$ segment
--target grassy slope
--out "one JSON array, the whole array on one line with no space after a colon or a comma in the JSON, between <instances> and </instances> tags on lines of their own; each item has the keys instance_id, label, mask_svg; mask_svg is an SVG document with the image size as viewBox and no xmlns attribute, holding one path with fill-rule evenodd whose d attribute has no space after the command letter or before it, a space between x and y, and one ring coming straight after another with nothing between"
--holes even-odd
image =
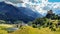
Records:
<instances>
[{"instance_id":1,"label":"grassy slope","mask_svg":"<svg viewBox=\"0 0 60 34\"><path fill-rule=\"evenodd\" d=\"M39 29L30 27L29 26L27 27L23 27L23 28L12 33L10 34L60 34L60 31L56 32L58 31L53 32L55 31L51 31L47 26L47 28L43 28Z\"/></svg>"}]
</instances>

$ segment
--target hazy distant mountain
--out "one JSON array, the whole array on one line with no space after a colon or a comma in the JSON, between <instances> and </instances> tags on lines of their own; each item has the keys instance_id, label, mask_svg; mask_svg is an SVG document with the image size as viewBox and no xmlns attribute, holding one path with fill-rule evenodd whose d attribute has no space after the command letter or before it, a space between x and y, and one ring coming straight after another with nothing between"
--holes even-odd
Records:
<instances>
[{"instance_id":1,"label":"hazy distant mountain","mask_svg":"<svg viewBox=\"0 0 60 34\"><path fill-rule=\"evenodd\" d=\"M37 18L43 16L37 12L30 9L31 8L23 7L19 7L19 8L14 6L10 4L6 4L5 2L0 2L0 20L11 20L9 21L20 20L26 22L31 21Z\"/></svg>"}]
</instances>

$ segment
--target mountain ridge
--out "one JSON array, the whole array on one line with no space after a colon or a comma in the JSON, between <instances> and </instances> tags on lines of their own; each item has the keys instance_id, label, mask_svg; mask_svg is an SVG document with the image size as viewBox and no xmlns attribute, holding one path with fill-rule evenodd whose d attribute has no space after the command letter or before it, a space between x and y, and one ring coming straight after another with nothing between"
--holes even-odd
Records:
<instances>
[{"instance_id":1,"label":"mountain ridge","mask_svg":"<svg viewBox=\"0 0 60 34\"><path fill-rule=\"evenodd\" d=\"M0 2L0 20L6 20L14 22L12 21L16 20L20 20L25 22L32 21L37 18L41 16L43 16L37 12L37 13L30 9L26 7L20 7L18 8L10 4L6 4L5 2Z\"/></svg>"}]
</instances>

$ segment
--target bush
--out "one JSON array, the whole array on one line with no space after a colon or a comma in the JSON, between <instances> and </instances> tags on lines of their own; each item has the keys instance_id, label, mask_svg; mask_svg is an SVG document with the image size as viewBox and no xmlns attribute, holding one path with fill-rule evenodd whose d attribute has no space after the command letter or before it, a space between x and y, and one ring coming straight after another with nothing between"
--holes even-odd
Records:
<instances>
[{"instance_id":1,"label":"bush","mask_svg":"<svg viewBox=\"0 0 60 34\"><path fill-rule=\"evenodd\" d=\"M44 17L45 18L38 18L33 21L32 24L34 27L34 28L37 27L41 27L42 26L46 27L48 22L50 21L48 19Z\"/></svg>"},{"instance_id":2,"label":"bush","mask_svg":"<svg viewBox=\"0 0 60 34\"><path fill-rule=\"evenodd\" d=\"M37 28L38 26L35 24L32 25L33 28Z\"/></svg>"}]
</instances>

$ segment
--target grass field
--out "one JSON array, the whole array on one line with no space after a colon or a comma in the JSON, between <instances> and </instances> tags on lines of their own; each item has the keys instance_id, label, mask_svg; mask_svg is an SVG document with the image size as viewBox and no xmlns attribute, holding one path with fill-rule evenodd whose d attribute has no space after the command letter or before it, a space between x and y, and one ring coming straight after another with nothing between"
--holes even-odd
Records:
<instances>
[{"instance_id":1,"label":"grass field","mask_svg":"<svg viewBox=\"0 0 60 34\"><path fill-rule=\"evenodd\" d=\"M57 28L57 31L50 31L52 30L48 28L50 27L43 28L37 29L39 28L34 28L30 26L23 26L22 28L11 33L8 34L60 34L60 28ZM0 28L4 27L2 28L8 28L13 27L13 25L7 24L0 24ZM8 32L4 30L0 30L0 34L5 34L6 33L7 34Z\"/></svg>"},{"instance_id":2,"label":"grass field","mask_svg":"<svg viewBox=\"0 0 60 34\"><path fill-rule=\"evenodd\" d=\"M23 27L23 28L12 33L13 34L60 34L60 31L50 31L52 30L48 28L50 27L45 28L37 29L39 28L34 28L27 26L29 27Z\"/></svg>"}]
</instances>

